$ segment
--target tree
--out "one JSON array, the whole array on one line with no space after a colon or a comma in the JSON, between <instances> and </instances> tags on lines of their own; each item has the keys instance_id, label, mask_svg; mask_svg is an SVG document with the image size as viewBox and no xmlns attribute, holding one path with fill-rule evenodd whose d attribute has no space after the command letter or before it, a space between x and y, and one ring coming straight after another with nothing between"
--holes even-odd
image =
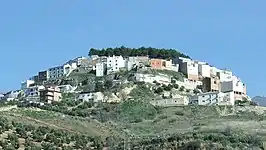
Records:
<instances>
[{"instance_id":1,"label":"tree","mask_svg":"<svg viewBox=\"0 0 266 150\"><path fill-rule=\"evenodd\" d=\"M164 59L175 58L181 57L190 58L190 57L176 50L172 49L159 49L148 47L149 48L144 47L136 48L129 48L122 46L120 47L114 48L98 49L91 48L89 52L89 56L96 55L101 56L105 56L120 55L124 57L133 56L145 56L149 55L149 57L154 58L160 58Z\"/></svg>"},{"instance_id":2,"label":"tree","mask_svg":"<svg viewBox=\"0 0 266 150\"><path fill-rule=\"evenodd\" d=\"M164 91L162 87L158 87L155 91L155 93L160 94Z\"/></svg>"},{"instance_id":3,"label":"tree","mask_svg":"<svg viewBox=\"0 0 266 150\"><path fill-rule=\"evenodd\" d=\"M181 92L185 90L185 87L183 86L181 86L179 90L180 92L181 90Z\"/></svg>"},{"instance_id":4,"label":"tree","mask_svg":"<svg viewBox=\"0 0 266 150\"><path fill-rule=\"evenodd\" d=\"M114 83L110 80L107 80L105 83L105 87L108 89L112 88L113 84Z\"/></svg>"}]
</instances>

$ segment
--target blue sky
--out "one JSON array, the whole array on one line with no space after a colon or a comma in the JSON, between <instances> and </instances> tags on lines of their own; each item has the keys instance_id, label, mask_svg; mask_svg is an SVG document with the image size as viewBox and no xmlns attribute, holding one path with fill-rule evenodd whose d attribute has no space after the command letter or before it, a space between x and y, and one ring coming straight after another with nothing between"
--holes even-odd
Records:
<instances>
[{"instance_id":1,"label":"blue sky","mask_svg":"<svg viewBox=\"0 0 266 150\"><path fill-rule=\"evenodd\" d=\"M34 0L12 1L0 1L0 48L1 54L0 62L1 66L0 83L0 91L4 91L19 88L22 80L26 79L41 70L58 65L76 56L87 55L88 51L91 47L97 48L114 47L123 45L129 47L149 46L159 48L175 48L195 59L206 61L220 68L227 68L232 70L247 84L248 94L252 96L265 94L264 85L266 82L266 71L264 71L265 58L266 20L266 8L265 10L266 1L262 0L251 1L247 0L222 1L206 0L199 1L171 0L165 1L157 0L52 0L38 1Z\"/></svg>"}]
</instances>

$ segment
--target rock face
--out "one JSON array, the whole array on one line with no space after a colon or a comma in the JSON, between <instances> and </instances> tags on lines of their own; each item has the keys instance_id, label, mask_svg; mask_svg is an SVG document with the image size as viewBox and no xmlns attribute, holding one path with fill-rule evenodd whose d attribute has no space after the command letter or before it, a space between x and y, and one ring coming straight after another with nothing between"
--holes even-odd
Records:
<instances>
[{"instance_id":1,"label":"rock face","mask_svg":"<svg viewBox=\"0 0 266 150\"><path fill-rule=\"evenodd\" d=\"M257 97L252 98L252 101L256 102L261 106L266 106L266 97L259 96L255 96Z\"/></svg>"}]
</instances>

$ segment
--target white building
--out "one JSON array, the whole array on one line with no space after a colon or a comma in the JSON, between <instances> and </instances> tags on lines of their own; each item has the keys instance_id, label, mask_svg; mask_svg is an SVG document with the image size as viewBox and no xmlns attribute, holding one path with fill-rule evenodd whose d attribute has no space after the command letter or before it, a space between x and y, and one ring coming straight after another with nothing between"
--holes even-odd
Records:
<instances>
[{"instance_id":1,"label":"white building","mask_svg":"<svg viewBox=\"0 0 266 150\"><path fill-rule=\"evenodd\" d=\"M125 61L123 57L121 56L113 56L111 57L107 57L107 74L109 74L113 72L116 72L120 70L120 68L124 68L125 66Z\"/></svg>"},{"instance_id":2,"label":"white building","mask_svg":"<svg viewBox=\"0 0 266 150\"><path fill-rule=\"evenodd\" d=\"M181 81L176 81L176 83L180 86L184 86L185 88L186 89L193 90L197 88L198 86L202 86L203 82L202 84L202 81L190 80L186 78L185 78L183 82Z\"/></svg>"},{"instance_id":3,"label":"white building","mask_svg":"<svg viewBox=\"0 0 266 150\"><path fill-rule=\"evenodd\" d=\"M210 77L211 73L211 69L209 65L207 64L199 64L198 67L199 75L201 75L203 77Z\"/></svg>"},{"instance_id":4,"label":"white building","mask_svg":"<svg viewBox=\"0 0 266 150\"><path fill-rule=\"evenodd\" d=\"M219 74L217 73L222 71L222 70L217 68L213 66L212 67L211 65L210 70L211 75L218 76L217 74Z\"/></svg>"},{"instance_id":5,"label":"white building","mask_svg":"<svg viewBox=\"0 0 266 150\"><path fill-rule=\"evenodd\" d=\"M4 93L4 98L2 98L8 101L13 100L18 98L18 97L21 93L21 91L19 90L15 90L17 91L11 91L5 94Z\"/></svg>"},{"instance_id":6,"label":"white building","mask_svg":"<svg viewBox=\"0 0 266 150\"><path fill-rule=\"evenodd\" d=\"M101 77L105 75L106 68L106 64L102 62L98 62L100 63L96 63L95 69L96 71L96 75L97 77Z\"/></svg>"},{"instance_id":7,"label":"white building","mask_svg":"<svg viewBox=\"0 0 266 150\"><path fill-rule=\"evenodd\" d=\"M188 105L189 101L188 97L184 96L177 98L166 99L154 100L150 101L151 104L155 106L169 107L170 106L177 106Z\"/></svg>"},{"instance_id":8,"label":"white building","mask_svg":"<svg viewBox=\"0 0 266 150\"><path fill-rule=\"evenodd\" d=\"M205 93L200 93L196 95L190 97L190 104L203 105L234 105L234 101L235 101L234 97L234 93L232 92L223 93L221 92L209 92Z\"/></svg>"},{"instance_id":9,"label":"white building","mask_svg":"<svg viewBox=\"0 0 266 150\"><path fill-rule=\"evenodd\" d=\"M48 79L51 80L58 79L56 78L63 77L65 75L67 76L68 75L75 69L77 68L77 63L74 63L70 64L66 64L61 66L55 67L48 69Z\"/></svg>"},{"instance_id":10,"label":"white building","mask_svg":"<svg viewBox=\"0 0 266 150\"><path fill-rule=\"evenodd\" d=\"M104 100L104 96L102 92L97 92L93 93L89 92L84 92L80 93L80 94L78 99L80 100L87 101L91 101L95 102L102 101Z\"/></svg>"},{"instance_id":11,"label":"white building","mask_svg":"<svg viewBox=\"0 0 266 150\"><path fill-rule=\"evenodd\" d=\"M155 81L162 84L166 84L166 85L170 84L171 80L171 77L170 77L166 75L161 74L157 75L149 74L136 73L135 76L136 81L140 82L153 83L155 82L153 81Z\"/></svg>"},{"instance_id":12,"label":"white building","mask_svg":"<svg viewBox=\"0 0 266 150\"><path fill-rule=\"evenodd\" d=\"M77 88L78 87L74 87L70 85L61 85L57 87L59 88L61 92L66 93L74 93Z\"/></svg>"},{"instance_id":13,"label":"white building","mask_svg":"<svg viewBox=\"0 0 266 150\"><path fill-rule=\"evenodd\" d=\"M35 85L37 86L28 87L27 90L26 88L24 93L26 97L39 97L40 94L39 91L46 88L43 86L39 86Z\"/></svg>"},{"instance_id":14,"label":"white building","mask_svg":"<svg viewBox=\"0 0 266 150\"><path fill-rule=\"evenodd\" d=\"M227 81L231 81L233 76L233 75L232 71L226 70L222 70L219 72L217 72L217 76L218 76L221 82Z\"/></svg>"},{"instance_id":15,"label":"white building","mask_svg":"<svg viewBox=\"0 0 266 150\"><path fill-rule=\"evenodd\" d=\"M179 69L180 67L180 71L186 75L187 75L187 78L191 80L198 80L199 78L199 69L198 65L195 61L191 60L190 61L186 60L185 62L181 63Z\"/></svg>"},{"instance_id":16,"label":"white building","mask_svg":"<svg viewBox=\"0 0 266 150\"><path fill-rule=\"evenodd\" d=\"M246 97L246 86L240 79L235 76L233 76L231 81L227 81L221 82L221 92L234 92L235 98L237 100L242 100L243 97Z\"/></svg>"},{"instance_id":17,"label":"white building","mask_svg":"<svg viewBox=\"0 0 266 150\"><path fill-rule=\"evenodd\" d=\"M25 80L27 81L23 81L21 84L21 90L24 90L30 87L30 85L34 84L35 82L32 80Z\"/></svg>"}]
</instances>

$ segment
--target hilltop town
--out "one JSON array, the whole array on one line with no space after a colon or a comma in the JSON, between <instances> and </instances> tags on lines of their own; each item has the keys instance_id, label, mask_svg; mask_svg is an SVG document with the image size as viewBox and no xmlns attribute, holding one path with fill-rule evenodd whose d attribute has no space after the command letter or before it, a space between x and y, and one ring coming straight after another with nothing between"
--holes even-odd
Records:
<instances>
[{"instance_id":1,"label":"hilltop town","mask_svg":"<svg viewBox=\"0 0 266 150\"><path fill-rule=\"evenodd\" d=\"M198 149L245 149L249 148L260 149L265 149L266 133L264 129L266 125L266 107L261 107L252 101L247 94L247 85L240 80L232 71L215 67L206 62L195 60L184 54L173 49L139 48L127 48L122 46L118 48L90 49L88 56L78 57L56 66L42 70L36 71L36 75L27 79L21 83L21 88L1 95L0 108L0 148L5 149L85 149L102 149L106 148L115 149Z\"/></svg>"},{"instance_id":2,"label":"hilltop town","mask_svg":"<svg viewBox=\"0 0 266 150\"><path fill-rule=\"evenodd\" d=\"M205 62L194 60L185 55L174 50L161 50L150 48L145 48L133 49L122 47L113 49L110 48L101 50L91 49L89 53L89 57L78 57L58 66L49 68L43 71L38 72L37 75L30 78L21 83L21 89L3 94L0 99L9 100L18 99L18 98L32 102L51 103L54 101L60 101L63 93L75 93L80 95L75 99L89 100L107 102L118 102L122 100L119 96L112 92L113 97L105 95L104 92L96 89L79 89L84 83L98 85L98 82L90 83L84 80L77 84L68 82L62 83L62 81L69 80L73 80L72 75L79 74L80 76L88 74L97 77L99 82L107 82L100 79L100 78L112 75L117 75L107 80L114 86L114 84L125 84L129 82L136 83L142 82L151 84L154 92L162 97L152 99L151 103L155 105L163 105L168 106L193 104L200 105L234 105L236 101L251 101L247 94L247 87L232 71L224 69L220 69ZM130 80L116 78L119 73L126 72L131 75ZM132 91L134 86L130 86ZM176 90L166 90L170 88ZM128 90L127 95L131 92Z\"/></svg>"}]
</instances>

